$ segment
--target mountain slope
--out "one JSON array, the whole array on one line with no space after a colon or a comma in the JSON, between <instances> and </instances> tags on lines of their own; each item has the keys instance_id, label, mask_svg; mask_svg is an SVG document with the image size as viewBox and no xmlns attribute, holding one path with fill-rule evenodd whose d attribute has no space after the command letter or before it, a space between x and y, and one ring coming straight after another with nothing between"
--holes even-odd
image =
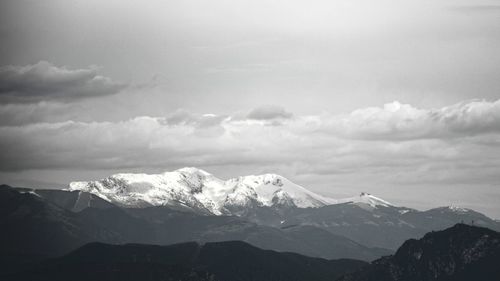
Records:
<instances>
[{"instance_id":1,"label":"mountain slope","mask_svg":"<svg viewBox=\"0 0 500 281\"><path fill-rule=\"evenodd\" d=\"M462 224L458 224L443 231L427 233L420 241L412 239L405 242L393 256L385 257L375 261L369 266L354 273L342 277L340 281L394 281L398 280L413 281L437 281L488 280L500 280L500 233L488 229Z\"/></svg>"},{"instance_id":2,"label":"mountain slope","mask_svg":"<svg viewBox=\"0 0 500 281\"><path fill-rule=\"evenodd\" d=\"M396 249L406 240L412 238L421 238L426 232L442 230L462 222L473 223L476 225L500 231L500 224L484 215L469 209L450 207L443 207L422 211L401 207L379 205L374 207L368 204L363 203L352 202L330 205L318 208L311 208L303 209L297 208L289 210L280 217L281 221L267 224L281 227L289 225L311 225L322 228L332 233L344 236L366 246Z\"/></svg>"},{"instance_id":3,"label":"mountain slope","mask_svg":"<svg viewBox=\"0 0 500 281\"><path fill-rule=\"evenodd\" d=\"M80 246L93 241L105 241L109 243L118 243L122 242L120 235L106 228L102 228L85 219L79 214L68 211L32 193L22 193L12 188L1 186L0 192L0 272L4 273L24 267L26 263L37 261L61 255Z\"/></svg>"},{"instance_id":4,"label":"mountain slope","mask_svg":"<svg viewBox=\"0 0 500 281\"><path fill-rule=\"evenodd\" d=\"M234 242L209 243L202 245L194 243L189 243L166 246L136 245L109 245L97 243L89 244L59 259L47 262L25 272L6 276L4 280L93 280L105 278L109 280L220 280L258 280L263 281L270 280L303 280L312 281L333 280L341 275L359 268L367 263L353 260L328 260L308 257L291 253L279 253L274 251L262 250L242 242ZM171 273L174 268L179 272Z\"/></svg>"},{"instance_id":5,"label":"mountain slope","mask_svg":"<svg viewBox=\"0 0 500 281\"><path fill-rule=\"evenodd\" d=\"M51 189L42 189L20 188L16 188L19 192L24 193L29 193L37 195L58 206L67 210L78 212L86 208L96 208L103 209L116 207L114 205L96 195L87 192L79 191L70 191Z\"/></svg>"},{"instance_id":6,"label":"mountain slope","mask_svg":"<svg viewBox=\"0 0 500 281\"><path fill-rule=\"evenodd\" d=\"M288 237L295 238L303 250L297 252L320 257L329 258L334 251L337 257L349 258L372 261L374 256L379 257L392 254L393 251L381 248L369 248L343 236L337 235L318 227L307 225L299 225L295 226L289 226L282 230L286 232ZM310 248L310 254L306 251ZM259 244L251 243L257 245Z\"/></svg>"}]
</instances>

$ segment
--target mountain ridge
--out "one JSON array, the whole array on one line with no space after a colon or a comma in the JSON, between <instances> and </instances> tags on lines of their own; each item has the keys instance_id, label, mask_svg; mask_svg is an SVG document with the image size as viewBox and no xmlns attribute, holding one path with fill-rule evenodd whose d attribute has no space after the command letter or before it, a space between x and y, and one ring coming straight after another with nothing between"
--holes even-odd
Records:
<instances>
[{"instance_id":1,"label":"mountain ridge","mask_svg":"<svg viewBox=\"0 0 500 281\"><path fill-rule=\"evenodd\" d=\"M18 272L6 275L3 280L103 280L154 280L227 281L232 280L249 281L253 280L268 281L280 280L301 281L324 281L333 280L341 275L364 266L367 262L345 259L331 260L309 257L294 253L278 252L270 250L263 250L241 241L229 241L201 244L193 242L164 246L136 244L112 245L101 243L89 243L60 258L50 260Z\"/></svg>"},{"instance_id":2,"label":"mountain ridge","mask_svg":"<svg viewBox=\"0 0 500 281\"><path fill-rule=\"evenodd\" d=\"M253 195L263 189L277 190L283 186L287 186L287 182L282 181L280 177L273 174L265 174L256 184L253 177L241 177L229 180L225 190L237 187L247 191L254 191L252 196L246 197L247 193L236 193L230 198L237 199L239 195L250 200L235 200L246 204L225 204L223 212L214 213L203 205L201 200L194 198L197 204L186 204L179 200L173 200L174 204L162 204L177 193L166 198L159 197L159 207L146 203L130 206L108 201L99 196L99 192L89 193L83 187L73 191L29 189L25 188L18 190L39 196L67 210L79 212L89 209L114 207L139 214L141 209L158 207L154 220L161 220L163 206L171 211L164 210L167 216L172 211L185 212L203 216L218 216L223 218L233 216L260 226L282 229L292 225L311 226L316 228L315 235L325 230L335 235L346 237L368 248L381 248L394 250L409 238L418 238L430 231L441 230L460 222L473 222L478 225L500 231L500 223L472 210L455 207L440 207L422 211L410 208L395 206L384 200L364 192L355 197L336 200L334 204L304 208L297 207L284 192L276 192L282 196L273 202L268 195L267 205L257 201ZM202 190L216 191L216 188L209 189L202 178L208 178L218 187L225 182L202 170L194 168L184 168L175 174L174 184L190 182L190 185L183 185L179 188L185 196L203 195ZM138 184L131 184L110 182L110 194L120 196L120 191L125 194L125 198L130 198L130 192L153 189L140 179ZM116 174L120 176L129 175L135 178L150 177L154 178L158 175L134 174ZM252 186L238 185L243 182L260 185L256 192ZM309 249L300 249L298 252L318 254L317 249L313 252ZM224 204L227 193L222 192L218 196ZM227 231L219 228L217 236ZM257 246L269 247L270 244L257 244ZM290 249L289 245L278 249ZM161 191L170 190L168 185ZM234 231L228 236L235 237ZM238 234L239 239L247 238ZM263 232L269 234L268 228ZM81 186L87 187L87 182ZM212 232L208 237L213 237Z\"/></svg>"},{"instance_id":3,"label":"mountain ridge","mask_svg":"<svg viewBox=\"0 0 500 281\"><path fill-rule=\"evenodd\" d=\"M463 224L457 224L452 227L441 231L427 233L420 239L409 239L402 244L394 255L384 257L373 262L368 266L361 269L356 272L344 276L337 281L424 281L439 281L500 280L500 269L497 264L500 259L500 233L490 229Z\"/></svg>"},{"instance_id":4,"label":"mountain ridge","mask_svg":"<svg viewBox=\"0 0 500 281\"><path fill-rule=\"evenodd\" d=\"M205 171L194 167L186 167L174 171L157 174L147 174L119 173L97 181L76 181L69 184L67 190L72 191L78 190L91 193L113 203L128 207L157 206L163 205L187 207L199 211L207 211L216 215L222 215L233 214L234 207L243 207L252 205L266 207L281 207L314 208L341 203L347 203L358 204L374 208L378 206L393 206L391 203L364 192L357 197L338 199L330 198L313 192L277 174L269 174L242 176L225 180L220 179Z\"/></svg>"},{"instance_id":5,"label":"mountain ridge","mask_svg":"<svg viewBox=\"0 0 500 281\"><path fill-rule=\"evenodd\" d=\"M3 186L0 190L0 224L4 230L0 232L0 257L5 263L0 263L0 268L9 262L24 261L23 256L30 258L40 255L47 257L54 257L68 252L86 243L94 241L112 244L135 243L166 245L190 241L196 241L201 243L237 240L244 241L260 248L299 253L311 256L327 258L352 258L364 260L372 260L391 250L372 249L342 236L334 234L316 227L298 226L293 230L261 225L233 216L210 216L176 210L165 207L154 207L126 209L109 204L96 204L84 209L74 209L74 203L78 196L78 192L58 191L36 194L24 188L20 191L14 188ZM315 237L315 243L309 243L308 237Z\"/></svg>"}]
</instances>

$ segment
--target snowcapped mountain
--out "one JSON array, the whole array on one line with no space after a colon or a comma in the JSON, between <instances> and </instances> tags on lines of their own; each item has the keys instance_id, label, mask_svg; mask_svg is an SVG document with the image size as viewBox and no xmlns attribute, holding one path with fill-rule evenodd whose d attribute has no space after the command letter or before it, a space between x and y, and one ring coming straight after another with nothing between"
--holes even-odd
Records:
<instances>
[{"instance_id":1,"label":"snowcapped mountain","mask_svg":"<svg viewBox=\"0 0 500 281\"><path fill-rule=\"evenodd\" d=\"M355 197L347 198L338 200L338 203L349 203L357 205L362 208L372 209L373 208L377 208L378 206L389 207L395 207L392 204L384 200L365 192L361 192L359 196Z\"/></svg>"},{"instance_id":2,"label":"snowcapped mountain","mask_svg":"<svg viewBox=\"0 0 500 281\"><path fill-rule=\"evenodd\" d=\"M98 181L80 182L70 182L69 191L79 190L94 194L110 202L127 207L160 206L171 206L187 208L199 211L204 211L215 215L232 214L233 207L249 207L253 206L268 207L285 206L302 208L317 207L338 203L337 200L325 197L310 191L296 184L281 176L275 174L253 175L226 180L222 180L205 171L195 168L183 168L175 171L158 174L133 174L129 173L117 174Z\"/></svg>"}]
</instances>

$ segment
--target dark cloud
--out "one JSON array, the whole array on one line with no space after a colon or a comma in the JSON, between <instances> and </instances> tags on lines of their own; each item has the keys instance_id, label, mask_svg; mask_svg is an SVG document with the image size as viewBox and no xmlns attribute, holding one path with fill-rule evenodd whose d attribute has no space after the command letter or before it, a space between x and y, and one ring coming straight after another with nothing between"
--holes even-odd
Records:
<instances>
[{"instance_id":1,"label":"dark cloud","mask_svg":"<svg viewBox=\"0 0 500 281\"><path fill-rule=\"evenodd\" d=\"M41 61L36 64L24 66L16 66L12 65L0 67L0 101L6 103L34 103L42 101L56 101L69 102L75 100L114 94L125 88L126 84L116 82L106 77L98 75L96 68L76 69L72 70L65 67L58 67L46 61Z\"/></svg>"},{"instance_id":2,"label":"dark cloud","mask_svg":"<svg viewBox=\"0 0 500 281\"><path fill-rule=\"evenodd\" d=\"M264 120L285 119L290 119L293 115L292 113L288 112L283 108L278 106L264 106L252 110L247 116L248 119L259 120Z\"/></svg>"}]
</instances>

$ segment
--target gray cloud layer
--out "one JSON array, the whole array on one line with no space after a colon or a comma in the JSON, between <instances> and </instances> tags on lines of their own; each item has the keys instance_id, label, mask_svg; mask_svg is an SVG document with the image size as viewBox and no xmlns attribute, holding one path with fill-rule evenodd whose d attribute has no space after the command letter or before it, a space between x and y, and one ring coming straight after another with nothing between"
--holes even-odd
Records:
<instances>
[{"instance_id":1,"label":"gray cloud layer","mask_svg":"<svg viewBox=\"0 0 500 281\"><path fill-rule=\"evenodd\" d=\"M186 166L198 166L223 177L254 173L273 172L282 174L309 187L314 187L327 194L348 196L361 191L368 191L398 202L421 202L425 205L471 202L481 202L483 210L497 214L495 203L498 197L500 154L500 101L469 101L437 109L422 109L396 102L379 107L362 108L348 114L294 115L279 122L246 118L240 113L232 115L198 114L185 111L177 111L166 117L138 117L127 120L111 122L83 122L69 121L50 123L33 123L20 126L0 126L0 178L13 180L17 176L24 180L53 181L55 173L68 180L87 179L86 171L97 171L98 178L115 171L159 172ZM438 193L440 197L423 199L422 194ZM490 195L484 200L476 196ZM426 190L437 186L441 188L434 190ZM45 172L51 176L40 177Z\"/></svg>"},{"instance_id":2,"label":"gray cloud layer","mask_svg":"<svg viewBox=\"0 0 500 281\"><path fill-rule=\"evenodd\" d=\"M36 64L24 66L4 66L0 68L0 101L6 103L34 103L42 101L60 101L67 102L80 99L114 94L125 88L125 84L120 83L113 81L109 78L98 75L96 69L92 68L71 70L64 67L58 67L46 61L41 61Z\"/></svg>"},{"instance_id":3,"label":"gray cloud layer","mask_svg":"<svg viewBox=\"0 0 500 281\"><path fill-rule=\"evenodd\" d=\"M249 113L248 118L235 118L224 115L190 113L186 111L178 111L167 117L140 117L118 122L81 122L35 123L23 126L0 126L0 146L3 152L0 158L0 170L13 170L63 168L116 168L170 165L175 162L184 165L218 165L268 163L276 165L293 161L309 168L310 172L324 173L329 170L348 170L352 167L388 165L417 166L428 161L445 161L466 157L472 153L479 155L500 149L498 138L500 134L500 102L471 101L437 109L420 109L396 102L377 107L359 109L344 115L332 115L328 114L307 116L287 114L281 122L270 127L268 121L276 116L281 118L283 114L263 114L264 118L259 119ZM478 158L473 161L486 161Z\"/></svg>"}]
</instances>

